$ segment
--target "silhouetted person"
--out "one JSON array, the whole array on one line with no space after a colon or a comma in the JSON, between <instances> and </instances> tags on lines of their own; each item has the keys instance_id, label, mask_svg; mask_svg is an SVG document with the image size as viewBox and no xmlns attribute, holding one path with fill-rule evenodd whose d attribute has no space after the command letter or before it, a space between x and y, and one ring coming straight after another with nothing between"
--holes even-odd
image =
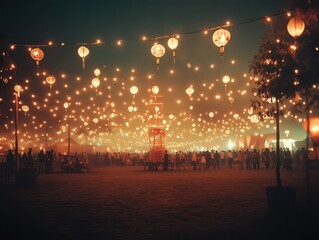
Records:
<instances>
[{"instance_id":1,"label":"silhouetted person","mask_svg":"<svg viewBox=\"0 0 319 240\"><path fill-rule=\"evenodd\" d=\"M168 171L169 161L169 156L167 152L167 150L165 150L164 158L163 161L164 159L163 169L164 171Z\"/></svg>"},{"instance_id":2,"label":"silhouetted person","mask_svg":"<svg viewBox=\"0 0 319 240\"><path fill-rule=\"evenodd\" d=\"M45 150L41 149L38 155L38 160L40 165L39 166L39 173L43 173L41 174L45 173L45 162L46 158L45 157L44 151Z\"/></svg>"},{"instance_id":3,"label":"silhouetted person","mask_svg":"<svg viewBox=\"0 0 319 240\"><path fill-rule=\"evenodd\" d=\"M29 150L27 156L27 165L26 163L27 166L25 167L33 167L34 163L33 157L32 154L32 148L29 148Z\"/></svg>"},{"instance_id":4,"label":"silhouetted person","mask_svg":"<svg viewBox=\"0 0 319 240\"><path fill-rule=\"evenodd\" d=\"M15 163L14 154L13 154L11 149L10 148L6 157L6 160L8 168L8 172L10 176L13 176L15 172Z\"/></svg>"}]
</instances>

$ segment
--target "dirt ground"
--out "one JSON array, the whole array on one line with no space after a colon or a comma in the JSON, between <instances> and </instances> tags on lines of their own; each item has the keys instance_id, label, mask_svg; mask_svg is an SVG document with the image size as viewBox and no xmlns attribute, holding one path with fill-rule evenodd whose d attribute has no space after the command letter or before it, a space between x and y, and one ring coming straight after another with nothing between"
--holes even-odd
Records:
<instances>
[{"instance_id":1,"label":"dirt ground","mask_svg":"<svg viewBox=\"0 0 319 240\"><path fill-rule=\"evenodd\" d=\"M242 170L236 168L208 169L204 171L193 171L189 166L187 170L165 172L161 171L144 171L142 166L106 166L93 168L90 172L76 173L58 173L38 175L36 186L29 188L22 188L15 185L14 179L2 179L0 183L1 203L1 234L9 237L1 239L140 239L299 239L317 239L319 235L319 170L311 170L310 175L310 191L311 201L306 202L306 172L298 168L291 171L281 170L283 185L296 187L297 193L296 209L288 215L274 215L267 209L266 186L275 186L275 173L274 169Z\"/></svg>"}]
</instances>

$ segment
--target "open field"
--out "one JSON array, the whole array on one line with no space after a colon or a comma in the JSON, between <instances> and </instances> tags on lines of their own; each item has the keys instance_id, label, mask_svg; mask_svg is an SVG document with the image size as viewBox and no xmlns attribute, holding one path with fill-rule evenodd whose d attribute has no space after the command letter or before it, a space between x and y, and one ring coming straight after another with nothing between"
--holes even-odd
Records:
<instances>
[{"instance_id":1,"label":"open field","mask_svg":"<svg viewBox=\"0 0 319 240\"><path fill-rule=\"evenodd\" d=\"M306 172L300 169L291 171L281 170L283 186L294 186L297 190L297 202L296 210L288 216L274 216L268 212L265 187L275 185L275 173L273 169L245 170L223 168L219 169L208 169L204 171L193 171L190 166L186 171L144 171L142 166L113 167L97 167L88 172L78 173L58 173L38 175L37 184L32 188L19 188L15 186L13 179L1 181L1 202L2 234L8 234L9 239L35 238L50 239L295 239L313 239L309 235L318 234L319 218L318 212L319 200L319 170L311 170L310 177L311 203L306 204Z\"/></svg>"}]
</instances>

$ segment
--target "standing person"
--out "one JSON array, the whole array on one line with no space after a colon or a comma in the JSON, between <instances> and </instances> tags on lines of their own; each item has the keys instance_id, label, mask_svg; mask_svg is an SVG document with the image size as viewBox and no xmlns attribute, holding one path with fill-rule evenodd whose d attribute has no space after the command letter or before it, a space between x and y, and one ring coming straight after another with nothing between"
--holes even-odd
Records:
<instances>
[{"instance_id":1,"label":"standing person","mask_svg":"<svg viewBox=\"0 0 319 240\"><path fill-rule=\"evenodd\" d=\"M242 151L243 150L239 150L237 157L238 157L239 165L239 169L243 169L244 155Z\"/></svg>"},{"instance_id":2,"label":"standing person","mask_svg":"<svg viewBox=\"0 0 319 240\"><path fill-rule=\"evenodd\" d=\"M220 160L220 155L218 151L216 150L214 154L214 168L216 168L216 166L219 170Z\"/></svg>"},{"instance_id":3,"label":"standing person","mask_svg":"<svg viewBox=\"0 0 319 240\"><path fill-rule=\"evenodd\" d=\"M177 170L180 170L181 165L181 161L179 152L176 152L175 155L175 162Z\"/></svg>"},{"instance_id":4,"label":"standing person","mask_svg":"<svg viewBox=\"0 0 319 240\"><path fill-rule=\"evenodd\" d=\"M47 172L49 173L53 173L53 169L54 157L54 151L51 149L52 150L48 151L47 158L48 165Z\"/></svg>"},{"instance_id":5,"label":"standing person","mask_svg":"<svg viewBox=\"0 0 319 240\"><path fill-rule=\"evenodd\" d=\"M252 154L253 168L254 169L258 169L259 167L259 155L256 149L254 149Z\"/></svg>"},{"instance_id":6,"label":"standing person","mask_svg":"<svg viewBox=\"0 0 319 240\"><path fill-rule=\"evenodd\" d=\"M10 148L6 157L7 166L8 168L8 172L9 176L13 176L15 172L15 163L14 154L13 154L11 149Z\"/></svg>"},{"instance_id":7,"label":"standing person","mask_svg":"<svg viewBox=\"0 0 319 240\"><path fill-rule=\"evenodd\" d=\"M165 150L164 159L163 158L164 162L163 167L163 171L168 171L169 161L169 156L167 152L167 150Z\"/></svg>"},{"instance_id":8,"label":"standing person","mask_svg":"<svg viewBox=\"0 0 319 240\"><path fill-rule=\"evenodd\" d=\"M269 169L270 168L270 164L271 154L269 148L266 148L264 152L263 153L263 158L266 169Z\"/></svg>"},{"instance_id":9,"label":"standing person","mask_svg":"<svg viewBox=\"0 0 319 240\"><path fill-rule=\"evenodd\" d=\"M193 166L193 170L196 170L197 160L197 155L195 151L193 151L192 154L191 161Z\"/></svg>"},{"instance_id":10,"label":"standing person","mask_svg":"<svg viewBox=\"0 0 319 240\"><path fill-rule=\"evenodd\" d=\"M286 162L286 169L289 171L293 170L292 169L292 156L291 152L289 148L286 148L285 156Z\"/></svg>"},{"instance_id":11,"label":"standing person","mask_svg":"<svg viewBox=\"0 0 319 240\"><path fill-rule=\"evenodd\" d=\"M225 164L225 153L223 149L220 153L220 162L221 166L224 166Z\"/></svg>"},{"instance_id":12,"label":"standing person","mask_svg":"<svg viewBox=\"0 0 319 240\"><path fill-rule=\"evenodd\" d=\"M250 150L248 149L247 148L245 155L246 163L246 167L247 171L249 169L251 169L251 164L252 154Z\"/></svg>"},{"instance_id":13,"label":"standing person","mask_svg":"<svg viewBox=\"0 0 319 240\"><path fill-rule=\"evenodd\" d=\"M45 159L46 161L45 156L43 149L42 148L38 154L39 168L39 173L43 173L41 174L45 173Z\"/></svg>"},{"instance_id":14,"label":"standing person","mask_svg":"<svg viewBox=\"0 0 319 240\"><path fill-rule=\"evenodd\" d=\"M27 162L26 167L33 167L34 165L34 161L32 153L32 148L29 148L29 150L27 156Z\"/></svg>"},{"instance_id":15,"label":"standing person","mask_svg":"<svg viewBox=\"0 0 319 240\"><path fill-rule=\"evenodd\" d=\"M27 156L26 152L23 152L20 162L21 162L21 167L24 168L27 166Z\"/></svg>"},{"instance_id":16,"label":"standing person","mask_svg":"<svg viewBox=\"0 0 319 240\"><path fill-rule=\"evenodd\" d=\"M181 150L180 152L181 165L184 171L185 169L186 171L186 160L185 155Z\"/></svg>"},{"instance_id":17,"label":"standing person","mask_svg":"<svg viewBox=\"0 0 319 240\"><path fill-rule=\"evenodd\" d=\"M208 151L205 152L206 164L206 168L207 170L210 166L212 162L211 153Z\"/></svg>"},{"instance_id":18,"label":"standing person","mask_svg":"<svg viewBox=\"0 0 319 240\"><path fill-rule=\"evenodd\" d=\"M207 163L206 157L206 153L204 152L201 153L200 162L200 168L198 169L202 170L200 169L206 170L206 161Z\"/></svg>"},{"instance_id":19,"label":"standing person","mask_svg":"<svg viewBox=\"0 0 319 240\"><path fill-rule=\"evenodd\" d=\"M228 168L232 168L233 160L233 154L231 150L230 149L227 153L228 164Z\"/></svg>"},{"instance_id":20,"label":"standing person","mask_svg":"<svg viewBox=\"0 0 319 240\"><path fill-rule=\"evenodd\" d=\"M214 157L215 155L214 150L211 150L211 154L210 152L211 158L210 156L211 162L211 163L212 168L215 164L215 160Z\"/></svg>"}]
</instances>

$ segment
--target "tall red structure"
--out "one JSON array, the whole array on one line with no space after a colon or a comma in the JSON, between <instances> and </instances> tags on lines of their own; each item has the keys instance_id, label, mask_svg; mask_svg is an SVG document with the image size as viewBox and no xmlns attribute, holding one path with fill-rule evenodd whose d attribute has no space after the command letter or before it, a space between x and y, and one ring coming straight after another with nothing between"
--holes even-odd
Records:
<instances>
[{"instance_id":1,"label":"tall red structure","mask_svg":"<svg viewBox=\"0 0 319 240\"><path fill-rule=\"evenodd\" d=\"M150 157L149 162L156 164L158 164L163 161L163 158L165 150L165 130L163 122L163 107L162 96L158 95L152 88L153 93L150 98L149 109L149 128L148 132L149 136L150 152Z\"/></svg>"}]
</instances>

